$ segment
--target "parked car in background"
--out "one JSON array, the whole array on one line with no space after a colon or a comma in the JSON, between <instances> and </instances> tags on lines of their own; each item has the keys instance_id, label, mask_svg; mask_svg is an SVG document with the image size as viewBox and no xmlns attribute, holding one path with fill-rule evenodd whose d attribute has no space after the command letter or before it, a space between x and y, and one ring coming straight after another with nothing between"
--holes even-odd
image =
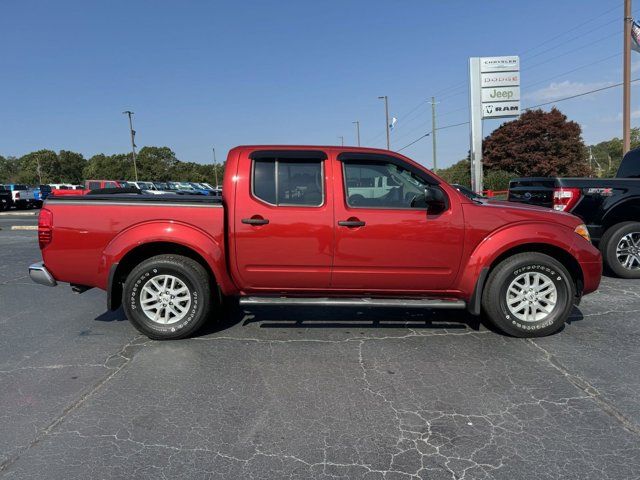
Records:
<instances>
[{"instance_id":1,"label":"parked car in background","mask_svg":"<svg viewBox=\"0 0 640 480\"><path fill-rule=\"evenodd\" d=\"M230 150L223 184L227 202L205 195L159 196L114 193L49 199L40 214L38 235L44 262L28 267L33 281L54 287L58 282L70 282L78 292L94 287L106 290L109 309L122 307L134 326L152 339L174 339L188 336L202 326L221 296L237 296L242 305L295 305L466 309L476 316L483 312L500 330L519 337L543 336L559 331L582 295L597 290L602 269L600 252L590 243L586 228L575 215L512 203L471 200L433 173L404 156L384 150L351 147L247 146ZM373 183L383 188L393 185L383 196L376 188L365 191L361 186Z\"/></svg>"},{"instance_id":2,"label":"parked car in background","mask_svg":"<svg viewBox=\"0 0 640 480\"><path fill-rule=\"evenodd\" d=\"M595 245L600 247L605 265L614 273L623 278L640 278L640 148L629 152L624 156L615 178L578 178L532 177L516 178L510 182L508 199L512 202L543 206L559 211L569 212L579 217L585 222Z\"/></svg>"},{"instance_id":3,"label":"parked car in background","mask_svg":"<svg viewBox=\"0 0 640 480\"><path fill-rule=\"evenodd\" d=\"M8 188L3 185L0 185L0 211L7 210L13 205L12 193Z\"/></svg>"},{"instance_id":4,"label":"parked car in background","mask_svg":"<svg viewBox=\"0 0 640 480\"><path fill-rule=\"evenodd\" d=\"M180 194L201 195L205 195L208 193L205 193L200 190L196 189L191 185L187 182L167 182L168 186L169 186L170 190L175 191Z\"/></svg>"},{"instance_id":5,"label":"parked car in background","mask_svg":"<svg viewBox=\"0 0 640 480\"><path fill-rule=\"evenodd\" d=\"M170 194L172 192L165 191L158 188L153 182L139 181L127 181L127 186L134 187L139 189L144 192L155 195Z\"/></svg>"},{"instance_id":6,"label":"parked car in background","mask_svg":"<svg viewBox=\"0 0 640 480\"><path fill-rule=\"evenodd\" d=\"M42 200L36 198L36 189L23 184L9 184L5 185L12 194L12 202L16 209L24 209L37 207L39 208L42 204Z\"/></svg>"}]
</instances>

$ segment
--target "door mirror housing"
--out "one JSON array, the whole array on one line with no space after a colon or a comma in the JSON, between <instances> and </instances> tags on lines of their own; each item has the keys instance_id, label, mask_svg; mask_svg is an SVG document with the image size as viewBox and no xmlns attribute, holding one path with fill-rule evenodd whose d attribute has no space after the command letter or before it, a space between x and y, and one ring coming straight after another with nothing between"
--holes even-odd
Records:
<instances>
[{"instance_id":1,"label":"door mirror housing","mask_svg":"<svg viewBox=\"0 0 640 480\"><path fill-rule=\"evenodd\" d=\"M424 194L415 198L412 204L413 207L422 208L427 208L430 213L437 213L446 209L446 198L444 192L439 187L430 185L425 187Z\"/></svg>"}]
</instances>

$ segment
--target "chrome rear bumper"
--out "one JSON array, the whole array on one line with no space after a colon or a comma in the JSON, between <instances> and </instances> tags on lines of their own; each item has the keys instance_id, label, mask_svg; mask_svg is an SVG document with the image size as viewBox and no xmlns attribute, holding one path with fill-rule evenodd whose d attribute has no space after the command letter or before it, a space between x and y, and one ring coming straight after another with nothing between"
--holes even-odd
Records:
<instances>
[{"instance_id":1,"label":"chrome rear bumper","mask_svg":"<svg viewBox=\"0 0 640 480\"><path fill-rule=\"evenodd\" d=\"M44 265L44 262L38 262L29 266L29 275L32 280L36 283L52 287L56 286L57 282Z\"/></svg>"}]
</instances>

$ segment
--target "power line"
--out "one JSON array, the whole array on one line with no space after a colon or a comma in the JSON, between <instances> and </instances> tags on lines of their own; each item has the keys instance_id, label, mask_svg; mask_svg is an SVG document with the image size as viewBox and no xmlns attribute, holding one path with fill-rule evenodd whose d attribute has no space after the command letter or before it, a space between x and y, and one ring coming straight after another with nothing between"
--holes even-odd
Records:
<instances>
[{"instance_id":1,"label":"power line","mask_svg":"<svg viewBox=\"0 0 640 480\"><path fill-rule=\"evenodd\" d=\"M418 142L420 140L426 137L431 135L431 131L419 137L410 143L396 151L399 152ZM455 127L465 125L470 123L471 122L468 121L464 122L453 124L448 125L441 127L436 128L435 130L437 131Z\"/></svg>"},{"instance_id":2,"label":"power line","mask_svg":"<svg viewBox=\"0 0 640 480\"><path fill-rule=\"evenodd\" d=\"M527 71L567 55L586 48L620 34L620 32L616 32L600 38L592 42L585 44L581 46L565 52L533 65L529 66L521 71Z\"/></svg>"},{"instance_id":3,"label":"power line","mask_svg":"<svg viewBox=\"0 0 640 480\"><path fill-rule=\"evenodd\" d=\"M529 110L552 104L553 104L583 96L618 87L624 85L621 81L620 83L615 84L604 87L599 88L578 94L573 95L555 100L528 107L522 110ZM640 81L640 78L635 78L637 79L631 80L631 84L635 82Z\"/></svg>"},{"instance_id":4,"label":"power line","mask_svg":"<svg viewBox=\"0 0 640 480\"><path fill-rule=\"evenodd\" d=\"M528 84L523 87L529 88L533 86L548 82L549 81L569 74L584 68L598 64L603 62L612 58L618 57L622 55L622 51L618 53L614 54L595 61L584 64L568 71L566 71L560 74L555 75L533 83Z\"/></svg>"},{"instance_id":5,"label":"power line","mask_svg":"<svg viewBox=\"0 0 640 480\"><path fill-rule=\"evenodd\" d=\"M573 95L565 97L524 108L523 111L526 111L553 104L592 94L618 87L622 86L622 82L619 83L599 88ZM418 142L422 139L430 135L430 132L417 138L397 151L399 152ZM469 124L471 122L467 121L436 128L436 130L441 130L455 127ZM640 81L640 77L630 81L633 83Z\"/></svg>"},{"instance_id":6,"label":"power line","mask_svg":"<svg viewBox=\"0 0 640 480\"><path fill-rule=\"evenodd\" d=\"M566 30L555 36L546 40L535 46L521 53L524 55L538 48L556 40L569 33L574 31L615 10L621 7L617 4L616 6L607 10L602 13L595 16L590 19L575 26L570 29Z\"/></svg>"}]
</instances>

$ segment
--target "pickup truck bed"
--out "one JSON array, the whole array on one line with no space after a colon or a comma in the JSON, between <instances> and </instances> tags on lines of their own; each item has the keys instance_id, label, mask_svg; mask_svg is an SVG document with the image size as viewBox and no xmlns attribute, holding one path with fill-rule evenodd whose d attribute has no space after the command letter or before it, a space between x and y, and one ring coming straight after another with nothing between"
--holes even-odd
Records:
<instances>
[{"instance_id":1,"label":"pickup truck bed","mask_svg":"<svg viewBox=\"0 0 640 480\"><path fill-rule=\"evenodd\" d=\"M467 197L418 164L401 155L381 150L360 148L292 146L244 146L231 150L227 159L222 200L212 196L160 196L117 192L83 196L49 197L39 217L39 239L44 261L29 268L35 282L53 286L59 282L69 282L78 292L94 286L106 290L109 309L121 306L137 329L154 339L182 338L195 332L216 309L222 296L236 296L243 305L343 305L467 309L475 315L482 313L509 335L536 336L557 332L581 296L597 289L602 268L599 252L585 239L586 229L574 215L502 202L475 201Z\"/></svg>"},{"instance_id":2,"label":"pickup truck bed","mask_svg":"<svg viewBox=\"0 0 640 480\"><path fill-rule=\"evenodd\" d=\"M640 278L640 148L626 154L615 178L578 178L532 177L516 178L510 182L508 199L512 202L541 206L571 213L579 217L585 222L595 245L599 246L605 263L609 269L619 276L625 278Z\"/></svg>"}]
</instances>

